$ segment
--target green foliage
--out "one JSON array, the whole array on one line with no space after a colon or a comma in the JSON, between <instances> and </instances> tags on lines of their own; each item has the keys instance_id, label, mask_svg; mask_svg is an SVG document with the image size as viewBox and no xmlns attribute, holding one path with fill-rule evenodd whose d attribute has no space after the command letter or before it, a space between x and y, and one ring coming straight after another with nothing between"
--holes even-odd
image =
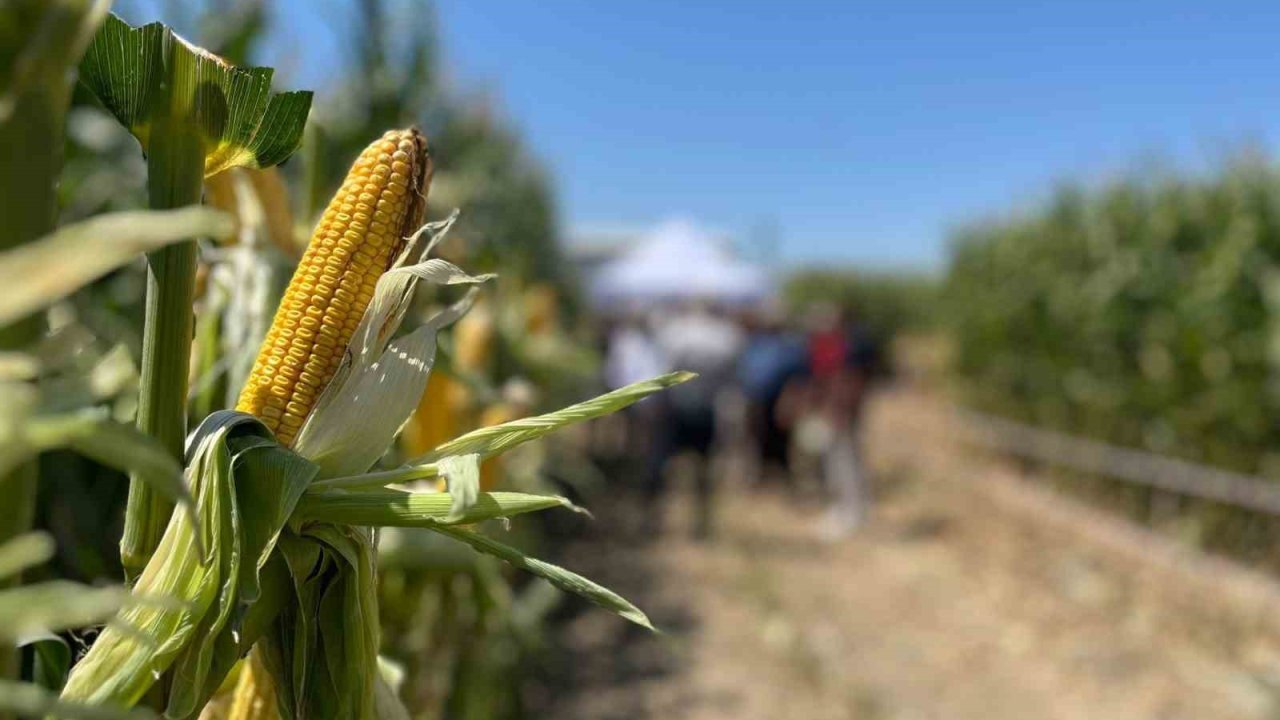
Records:
<instances>
[{"instance_id":1,"label":"green foliage","mask_svg":"<svg viewBox=\"0 0 1280 720\"><path fill-rule=\"evenodd\" d=\"M1280 344L1280 171L1260 162L1242 159L1205 178L1124 179L1092 192L1069 186L1058 190L1048 203L1023 216L975 226L961 233L956 242L944 303L955 338L955 363L971 402L980 407L1042 425L1248 472L1280 475L1280 427L1274 422L1279 406Z\"/></svg>"},{"instance_id":2,"label":"green foliage","mask_svg":"<svg viewBox=\"0 0 1280 720\"><path fill-rule=\"evenodd\" d=\"M785 279L782 298L793 313L803 313L806 308L816 303L831 303L853 312L858 320L877 338L887 339L902 331L917 330L930 326L935 320L939 281L931 275L917 272L870 272L814 269L796 271Z\"/></svg>"},{"instance_id":3,"label":"green foliage","mask_svg":"<svg viewBox=\"0 0 1280 720\"><path fill-rule=\"evenodd\" d=\"M298 147L311 102L311 92L270 93L273 69L265 67L235 67L175 35L169 27L156 22L135 29L114 15L109 15L89 46L80 65L80 80L141 143L144 151L154 156L153 142L160 142L162 135L196 135L203 158L205 176L212 175L234 166L269 167L284 161ZM174 172L183 173L185 168L174 168Z\"/></svg>"}]
</instances>

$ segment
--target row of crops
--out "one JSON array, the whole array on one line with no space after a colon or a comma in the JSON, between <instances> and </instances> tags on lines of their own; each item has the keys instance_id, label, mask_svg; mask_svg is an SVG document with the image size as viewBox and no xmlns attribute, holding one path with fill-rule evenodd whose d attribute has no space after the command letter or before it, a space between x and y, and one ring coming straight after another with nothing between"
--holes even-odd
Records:
<instances>
[{"instance_id":1,"label":"row of crops","mask_svg":"<svg viewBox=\"0 0 1280 720\"><path fill-rule=\"evenodd\" d=\"M1061 187L1046 201L1015 215L975 225L959 233L946 283L946 315L955 337L955 362L967 401L975 407L1042 426L1266 477L1280 477L1280 281L1280 171L1264 161L1246 156L1199 175L1152 172L1133 175L1096 188ZM1216 511L1213 536L1238 523L1239 517Z\"/></svg>"},{"instance_id":2,"label":"row of crops","mask_svg":"<svg viewBox=\"0 0 1280 720\"><path fill-rule=\"evenodd\" d=\"M278 93L269 68L250 67L275 15L269 2L172 3L170 9L216 56L158 24L133 27L98 0L17 0L0 8L0 280L0 626L0 718L499 718L525 715L524 682L545 651L546 618L573 593L646 627L641 609L586 578L532 556L555 552L545 528L578 516L565 494L589 502L602 484L580 441L562 429L615 411L687 377L676 373L586 401L596 357L575 335L574 291L557 248L551 185L511 131L485 107L441 88L431 15L375 0L342 5L352 58L332 87Z\"/></svg>"}]
</instances>

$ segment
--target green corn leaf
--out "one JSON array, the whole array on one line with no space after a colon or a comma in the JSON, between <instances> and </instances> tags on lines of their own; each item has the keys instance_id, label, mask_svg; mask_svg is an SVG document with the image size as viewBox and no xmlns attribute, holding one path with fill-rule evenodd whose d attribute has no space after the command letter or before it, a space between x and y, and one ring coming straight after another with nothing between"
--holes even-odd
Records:
<instances>
[{"instance_id":1,"label":"green corn leaf","mask_svg":"<svg viewBox=\"0 0 1280 720\"><path fill-rule=\"evenodd\" d=\"M23 717L42 717L59 718L65 720L151 720L156 715L144 709L127 710L59 700L56 695L34 684L0 680L0 710L12 712Z\"/></svg>"},{"instance_id":2,"label":"green corn leaf","mask_svg":"<svg viewBox=\"0 0 1280 720\"><path fill-rule=\"evenodd\" d=\"M328 522L364 526L393 527L432 527L442 524L467 524L558 507L573 508L569 500L559 497L506 492L478 493L474 504L459 516L451 517L456 500L447 493L401 491L389 488L354 492L340 491L311 491L306 493L298 503L293 520L294 525L310 522Z\"/></svg>"},{"instance_id":3,"label":"green corn leaf","mask_svg":"<svg viewBox=\"0 0 1280 720\"><path fill-rule=\"evenodd\" d=\"M422 464L406 466L386 471L382 471L318 480L312 485L312 491L341 489L346 490L366 489L414 482L440 476L438 464L432 463Z\"/></svg>"},{"instance_id":4,"label":"green corn leaf","mask_svg":"<svg viewBox=\"0 0 1280 720\"><path fill-rule=\"evenodd\" d=\"M221 235L230 232L232 221L225 213L205 208L187 208L173 211L132 211L107 214L63 227L49 235L0 254L0 286L6 290L0 296L0 326L48 305L147 252L178 241L205 235Z\"/></svg>"},{"instance_id":5,"label":"green corn leaf","mask_svg":"<svg viewBox=\"0 0 1280 720\"><path fill-rule=\"evenodd\" d=\"M598 397L551 413L478 429L441 445L426 455L416 459L402 467L393 470L320 479L314 485L314 489L351 490L395 484L436 477L443 473L438 459L454 455L477 454L481 460L499 454L523 443L538 439L563 427L616 412L650 395L696 377L693 373L675 372L649 380L635 383Z\"/></svg>"},{"instance_id":6,"label":"green corn leaf","mask_svg":"<svg viewBox=\"0 0 1280 720\"><path fill-rule=\"evenodd\" d=\"M128 596L121 588L110 587L96 588L69 581L56 580L17 587L0 592L0 643L16 643L20 638L43 632L53 632L98 623L108 618L124 604Z\"/></svg>"},{"instance_id":7,"label":"green corn leaf","mask_svg":"<svg viewBox=\"0 0 1280 720\"><path fill-rule=\"evenodd\" d=\"M457 527L433 526L432 530L467 544L479 552L497 557L516 567L527 571L550 582L562 590L578 595L647 629L655 630L645 613L624 598L584 577L560 567L528 556L518 550L476 532Z\"/></svg>"},{"instance_id":8,"label":"green corn leaf","mask_svg":"<svg viewBox=\"0 0 1280 720\"><path fill-rule=\"evenodd\" d=\"M29 448L34 451L65 447L119 470L130 472L162 495L191 509L194 502L185 483L180 465L151 438L143 434L134 427L112 420L104 410L92 409L68 414L37 417L27 423L25 440Z\"/></svg>"},{"instance_id":9,"label":"green corn leaf","mask_svg":"<svg viewBox=\"0 0 1280 720\"><path fill-rule=\"evenodd\" d=\"M478 454L484 459L501 453L523 443L538 439L563 427L616 412L655 393L694 378L695 374L687 372L673 372L653 379L632 384L589 400L554 412L475 430L443 444L413 463L432 462L451 455Z\"/></svg>"},{"instance_id":10,"label":"green corn leaf","mask_svg":"<svg viewBox=\"0 0 1280 720\"><path fill-rule=\"evenodd\" d=\"M197 634L197 641L184 650L175 663L166 715L172 718L185 718L197 715L230 669L263 631L249 627L278 611L283 600L278 589L272 587L281 579L263 576L281 532L299 498L316 472L316 466L265 438L252 436L233 440L231 445L237 448L232 461L235 501L226 532L234 534L233 553L224 553L223 587L219 599L218 612L206 615ZM255 610L267 610L261 615L253 617ZM269 602L258 606L265 594Z\"/></svg>"},{"instance_id":11,"label":"green corn leaf","mask_svg":"<svg viewBox=\"0 0 1280 720\"><path fill-rule=\"evenodd\" d=\"M287 158L299 145L313 95L309 92L270 93L273 69L257 67L240 68L229 65L206 50L194 46L158 22L135 28L110 14L96 34L80 64L81 80L150 153L151 139L180 126L195 129L203 151L205 177L235 166L258 168L273 166Z\"/></svg>"},{"instance_id":12,"label":"green corn leaf","mask_svg":"<svg viewBox=\"0 0 1280 720\"><path fill-rule=\"evenodd\" d=\"M58 635L45 631L25 637L19 642L19 647L32 647L33 653L32 681L48 690L59 691L64 684L72 662L72 652L69 644Z\"/></svg>"},{"instance_id":13,"label":"green corn leaf","mask_svg":"<svg viewBox=\"0 0 1280 720\"><path fill-rule=\"evenodd\" d=\"M52 537L46 532L30 532L11 539L0 545L0 579L10 577L49 560L56 550Z\"/></svg>"}]
</instances>

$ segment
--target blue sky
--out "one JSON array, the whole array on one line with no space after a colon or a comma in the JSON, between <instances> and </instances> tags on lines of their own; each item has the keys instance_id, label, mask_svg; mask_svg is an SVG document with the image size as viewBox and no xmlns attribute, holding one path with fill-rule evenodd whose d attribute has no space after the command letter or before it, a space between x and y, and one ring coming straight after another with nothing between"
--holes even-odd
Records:
<instances>
[{"instance_id":1,"label":"blue sky","mask_svg":"<svg viewBox=\"0 0 1280 720\"><path fill-rule=\"evenodd\" d=\"M1246 142L1272 147L1280 111L1280 3L1132 2L993 3L717 2L488 2L441 0L437 5L447 71L456 86L491 91L559 182L562 217L570 229L644 226L670 215L690 216L745 239L767 223L777 227L779 258L787 264L850 263L878 266L940 267L945 261L947 231L957 223L1032 203L1061 179L1104 179L1152 157L1198 168ZM294 65L298 80L321 87L334 51L332 33L317 16L340 0L284 0L302 16L282 44L305 57Z\"/></svg>"}]
</instances>

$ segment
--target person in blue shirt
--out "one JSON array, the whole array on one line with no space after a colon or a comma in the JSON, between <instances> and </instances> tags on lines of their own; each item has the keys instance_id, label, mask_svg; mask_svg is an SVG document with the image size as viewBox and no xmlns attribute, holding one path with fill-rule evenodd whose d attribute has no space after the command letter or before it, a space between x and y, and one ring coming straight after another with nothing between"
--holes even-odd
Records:
<instances>
[{"instance_id":1,"label":"person in blue shirt","mask_svg":"<svg viewBox=\"0 0 1280 720\"><path fill-rule=\"evenodd\" d=\"M756 459L760 479L773 475L790 479L789 449L790 443L790 429L779 423L778 404L788 386L806 376L808 371L808 354L805 336L786 328L784 316L779 308L768 308L758 314L747 316L749 336L737 366L737 378L748 405L748 417L754 441L751 446L758 452Z\"/></svg>"}]
</instances>

